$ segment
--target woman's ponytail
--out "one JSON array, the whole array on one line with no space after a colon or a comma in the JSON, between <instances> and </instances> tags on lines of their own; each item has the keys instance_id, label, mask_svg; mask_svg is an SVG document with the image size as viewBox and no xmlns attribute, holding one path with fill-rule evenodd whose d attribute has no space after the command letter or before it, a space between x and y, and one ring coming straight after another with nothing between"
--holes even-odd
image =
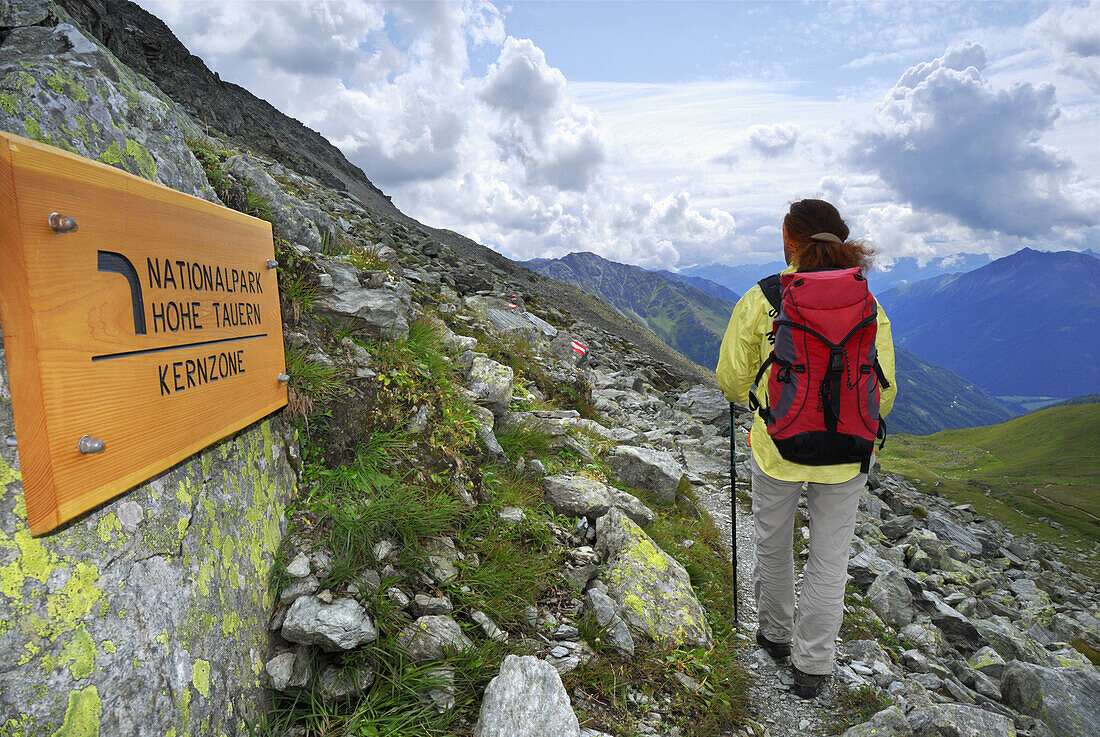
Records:
<instances>
[{"instance_id":1,"label":"woman's ponytail","mask_svg":"<svg viewBox=\"0 0 1100 737\"><path fill-rule=\"evenodd\" d=\"M850 230L833 205L822 200L807 199L793 203L784 219L784 229L791 242L793 257L800 271L834 268L860 267L866 272L870 267L874 251L868 244L857 240L847 240Z\"/></svg>"}]
</instances>

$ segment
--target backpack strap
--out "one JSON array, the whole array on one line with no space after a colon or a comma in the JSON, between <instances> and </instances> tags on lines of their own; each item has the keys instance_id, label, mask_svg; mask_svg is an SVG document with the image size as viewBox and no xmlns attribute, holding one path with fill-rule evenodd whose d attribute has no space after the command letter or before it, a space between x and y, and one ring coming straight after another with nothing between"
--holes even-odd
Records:
<instances>
[{"instance_id":1,"label":"backpack strap","mask_svg":"<svg viewBox=\"0 0 1100 737\"><path fill-rule=\"evenodd\" d=\"M782 298L780 274L774 274L760 280L758 283L764 295L774 312L773 317L777 317L781 307Z\"/></svg>"}]
</instances>

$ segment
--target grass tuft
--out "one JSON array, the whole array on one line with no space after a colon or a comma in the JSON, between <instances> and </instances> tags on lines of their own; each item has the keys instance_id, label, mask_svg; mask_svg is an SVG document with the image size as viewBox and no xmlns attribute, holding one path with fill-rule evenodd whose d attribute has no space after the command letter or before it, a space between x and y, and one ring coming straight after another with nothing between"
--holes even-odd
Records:
<instances>
[{"instance_id":1,"label":"grass tuft","mask_svg":"<svg viewBox=\"0 0 1100 737\"><path fill-rule=\"evenodd\" d=\"M835 710L825 724L829 734L841 734L853 726L867 721L875 714L891 705L893 701L872 685L865 685L855 689L838 690L835 700Z\"/></svg>"}]
</instances>

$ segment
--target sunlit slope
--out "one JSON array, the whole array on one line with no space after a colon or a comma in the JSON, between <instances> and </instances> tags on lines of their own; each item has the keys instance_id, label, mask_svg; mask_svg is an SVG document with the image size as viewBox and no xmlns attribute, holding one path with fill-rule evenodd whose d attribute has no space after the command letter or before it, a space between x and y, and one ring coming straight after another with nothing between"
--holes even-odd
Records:
<instances>
[{"instance_id":1,"label":"sunlit slope","mask_svg":"<svg viewBox=\"0 0 1100 737\"><path fill-rule=\"evenodd\" d=\"M983 513L1000 520L1016 531L1025 530L1067 544L1063 532L1091 541L1100 541L1100 404L1053 407L995 425L961 430L947 430L926 437L892 436L879 457L884 468L932 485L942 481L941 491L959 501L970 501ZM1036 520L1044 516L1065 527L1064 532Z\"/></svg>"}]
</instances>

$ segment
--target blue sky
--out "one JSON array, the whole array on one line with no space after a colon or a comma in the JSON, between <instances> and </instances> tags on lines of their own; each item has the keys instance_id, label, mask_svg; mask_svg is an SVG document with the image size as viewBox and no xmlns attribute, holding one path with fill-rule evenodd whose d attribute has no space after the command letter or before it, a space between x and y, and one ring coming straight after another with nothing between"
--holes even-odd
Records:
<instances>
[{"instance_id":1,"label":"blue sky","mask_svg":"<svg viewBox=\"0 0 1100 737\"><path fill-rule=\"evenodd\" d=\"M902 2L407 2L385 3L140 0L223 78L238 83L327 136L407 213L430 225L458 230L518 260L589 249L614 260L657 268L772 261L779 253L779 222L789 201L810 195L835 201L855 233L874 242L885 265L896 257L939 258L962 252L1003 255L1021 248L1096 250L1100 241L1100 3Z\"/></svg>"}]
</instances>

